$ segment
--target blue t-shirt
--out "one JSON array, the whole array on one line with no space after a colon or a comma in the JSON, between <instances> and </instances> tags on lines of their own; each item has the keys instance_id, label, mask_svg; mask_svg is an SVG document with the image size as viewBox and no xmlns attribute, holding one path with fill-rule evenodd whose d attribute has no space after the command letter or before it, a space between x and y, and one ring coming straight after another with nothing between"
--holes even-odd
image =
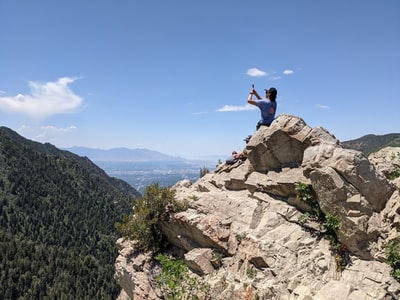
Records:
<instances>
[{"instance_id":1,"label":"blue t-shirt","mask_svg":"<svg viewBox=\"0 0 400 300\"><path fill-rule=\"evenodd\" d=\"M275 113L277 108L277 104L275 100L274 102L267 99L263 99L263 100L256 101L256 105L258 106L261 111L261 116L263 125L264 124L269 124L273 121L275 117ZM273 107L274 109L274 113L272 114L270 114L270 108Z\"/></svg>"}]
</instances>

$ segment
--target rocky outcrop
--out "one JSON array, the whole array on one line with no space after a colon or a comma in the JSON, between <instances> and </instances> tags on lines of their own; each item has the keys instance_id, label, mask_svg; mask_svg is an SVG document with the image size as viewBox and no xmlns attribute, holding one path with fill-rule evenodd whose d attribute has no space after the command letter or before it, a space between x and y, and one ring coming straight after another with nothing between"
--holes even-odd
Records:
<instances>
[{"instance_id":1,"label":"rocky outcrop","mask_svg":"<svg viewBox=\"0 0 400 300\"><path fill-rule=\"evenodd\" d=\"M391 269L385 262L384 241L400 236L397 230L400 225L400 199L398 187L386 177L380 166L382 162L367 159L361 152L343 149L337 139L322 127L311 128L300 118L288 115L279 115L270 127L262 127L254 133L246 147L248 160L231 165L221 165L212 173L206 175L193 184L180 183L175 186L177 200L189 201L189 210L171 215L168 221L162 221L159 225L171 245L180 251L193 273L207 281L210 286L210 299L287 299L291 300L332 299L350 300L367 299L398 299L400 295L400 284L390 275ZM116 265L117 270L116 277L123 289L126 299L163 299L152 282L154 267L149 254L145 258L136 252L129 241L120 240L121 250ZM341 224L336 233L342 245L341 249L346 265L343 271L337 255L333 255L328 241L321 237L319 224L299 222L299 217L310 208L296 197L296 183L305 183L311 187L323 212L337 215ZM221 254L222 258L218 265L213 262L213 253Z\"/></svg>"},{"instance_id":2,"label":"rocky outcrop","mask_svg":"<svg viewBox=\"0 0 400 300\"><path fill-rule=\"evenodd\" d=\"M368 158L370 162L374 164L379 172L380 172L388 178L394 177L393 182L400 188L400 177L395 175L400 172L400 147L387 147L369 155Z\"/></svg>"}]
</instances>

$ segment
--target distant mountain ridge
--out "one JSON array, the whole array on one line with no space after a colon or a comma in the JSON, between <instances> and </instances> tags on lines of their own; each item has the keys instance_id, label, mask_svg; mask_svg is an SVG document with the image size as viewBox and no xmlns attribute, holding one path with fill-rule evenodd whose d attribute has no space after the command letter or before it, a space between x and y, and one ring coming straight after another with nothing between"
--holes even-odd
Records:
<instances>
[{"instance_id":1,"label":"distant mountain ridge","mask_svg":"<svg viewBox=\"0 0 400 300\"><path fill-rule=\"evenodd\" d=\"M186 160L183 158L164 154L160 152L147 149L139 148L131 149L122 147L118 148L114 148L106 150L102 149L86 147L72 147L68 148L63 148L80 156L85 156L89 157L92 161L106 161L121 162L125 161L129 162L166 161L177 161L182 162Z\"/></svg>"},{"instance_id":2,"label":"distant mountain ridge","mask_svg":"<svg viewBox=\"0 0 400 300\"><path fill-rule=\"evenodd\" d=\"M359 138L352 140L342 142L343 147L360 151L367 155L374 152L386 147L400 147L400 133L389 133L391 134L379 135L369 134Z\"/></svg>"},{"instance_id":3,"label":"distant mountain ridge","mask_svg":"<svg viewBox=\"0 0 400 300\"><path fill-rule=\"evenodd\" d=\"M94 161L109 162L184 162L188 162L188 160L181 157L168 155L160 152L143 148L134 148L134 149L122 147L107 149L103 149L86 147L74 146L75 147L63 148L63 149L71 152L83 157L87 157ZM391 134L379 135L369 134L359 138L341 142L344 148L357 150L362 152L367 155L389 146L396 147L400 147L400 133L389 133Z\"/></svg>"}]
</instances>

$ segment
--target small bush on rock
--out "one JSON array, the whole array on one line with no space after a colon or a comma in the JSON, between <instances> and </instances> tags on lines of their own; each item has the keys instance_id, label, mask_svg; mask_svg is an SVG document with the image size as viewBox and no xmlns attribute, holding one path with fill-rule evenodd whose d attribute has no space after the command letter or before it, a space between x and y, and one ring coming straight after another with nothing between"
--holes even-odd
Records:
<instances>
[{"instance_id":1,"label":"small bush on rock","mask_svg":"<svg viewBox=\"0 0 400 300\"><path fill-rule=\"evenodd\" d=\"M396 178L400 177L400 166L396 165L394 171L390 174L389 175L389 179L392 180L396 179ZM399 159L400 157L400 152L398 152L395 154L393 153L391 157L391 160Z\"/></svg>"},{"instance_id":2,"label":"small bush on rock","mask_svg":"<svg viewBox=\"0 0 400 300\"><path fill-rule=\"evenodd\" d=\"M310 186L307 184L299 182L300 183L296 183L295 187L296 195L297 199L298 199L304 202L310 207L310 211L303 214L302 218L301 216L301 221L306 221L307 219L311 219L322 222L324 218L324 216L317 201L314 193Z\"/></svg>"},{"instance_id":3,"label":"small bush on rock","mask_svg":"<svg viewBox=\"0 0 400 300\"><path fill-rule=\"evenodd\" d=\"M171 300L190 299L209 299L208 295L209 287L206 283L195 277L190 275L189 270L183 258L175 259L160 253L155 257L160 263L162 268L160 274L156 277L156 281L163 292L165 299Z\"/></svg>"},{"instance_id":4,"label":"small bush on rock","mask_svg":"<svg viewBox=\"0 0 400 300\"><path fill-rule=\"evenodd\" d=\"M214 250L213 253L211 261L212 265L216 268L220 268L222 266L224 257L224 254L220 252Z\"/></svg>"},{"instance_id":5,"label":"small bush on rock","mask_svg":"<svg viewBox=\"0 0 400 300\"><path fill-rule=\"evenodd\" d=\"M398 165L393 172L389 175L389 179L392 180L396 179L396 178L400 177L400 168Z\"/></svg>"},{"instance_id":6,"label":"small bush on rock","mask_svg":"<svg viewBox=\"0 0 400 300\"><path fill-rule=\"evenodd\" d=\"M396 280L400 281L400 238L396 238L389 241L384 245L385 249L385 253L387 257L387 262L392 268L392 276L397 279Z\"/></svg>"},{"instance_id":7,"label":"small bush on rock","mask_svg":"<svg viewBox=\"0 0 400 300\"><path fill-rule=\"evenodd\" d=\"M317 200L314 192L310 186L304 183L296 183L295 189L297 194L296 193L296 198L304 202L310 207L310 211L305 213L300 216L299 221L302 224L304 224L310 219L319 223L320 227L323 231L322 233L324 237L330 242L331 250L335 258L338 271L343 271L346 266L350 263L349 255L345 245L340 242L337 237L336 231L340 228L341 224L341 220L337 214L330 213L324 214L321 209Z\"/></svg>"},{"instance_id":8,"label":"small bush on rock","mask_svg":"<svg viewBox=\"0 0 400 300\"><path fill-rule=\"evenodd\" d=\"M160 188L157 183L147 187L142 198L136 199L134 201L134 214L127 216L123 216L123 223L116 223L116 227L124 236L137 242L136 247L140 250L151 250L155 251L159 249L163 240L163 236L158 226L159 221L168 218L169 213L178 212L187 209L187 205L184 204L175 200L175 192L168 188Z\"/></svg>"},{"instance_id":9,"label":"small bush on rock","mask_svg":"<svg viewBox=\"0 0 400 300\"><path fill-rule=\"evenodd\" d=\"M200 169L200 178L204 177L206 174L210 173L210 170L208 168L204 167Z\"/></svg>"}]
</instances>

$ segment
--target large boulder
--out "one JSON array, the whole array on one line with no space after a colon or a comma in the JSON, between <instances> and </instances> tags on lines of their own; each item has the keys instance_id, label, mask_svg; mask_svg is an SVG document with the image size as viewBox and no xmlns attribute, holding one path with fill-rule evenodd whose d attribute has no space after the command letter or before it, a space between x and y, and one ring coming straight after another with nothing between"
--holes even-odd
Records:
<instances>
[{"instance_id":1,"label":"large boulder","mask_svg":"<svg viewBox=\"0 0 400 300\"><path fill-rule=\"evenodd\" d=\"M341 226L338 231L339 238L352 252L364 258L369 258L375 250L371 252L372 243L378 238L380 229L375 227L375 223L369 222L373 215L382 211L396 188L394 184L377 171L374 166L361 152L342 148L337 146L323 144L309 147L305 150L302 166L306 175L310 178L312 186L318 197L318 201L322 211L326 214L330 213L338 215L341 221Z\"/></svg>"},{"instance_id":2,"label":"large boulder","mask_svg":"<svg viewBox=\"0 0 400 300\"><path fill-rule=\"evenodd\" d=\"M385 262L384 243L389 239L399 237L400 211L400 196L395 184L385 176L384 171L377 167L360 152L343 148L335 137L321 127L311 128L299 117L288 115L279 115L269 127L262 127L254 133L246 146L247 160L231 165L221 164L214 173L207 174L194 183L179 184L175 186L177 200L189 203L189 210L171 215L168 221L159 222L159 226L171 245L184 257L193 273L202 276L210 286L209 292L211 299L341 299L345 300L366 299L397 300L400 296L400 284L390 275L391 269ZM301 215L311 208L296 197L296 183L303 183L311 187L323 212L337 215L342 223L336 234L343 245L339 253L332 255L330 242L322 238L319 224L300 222ZM141 286L136 279L146 273L149 278L153 276L146 259L140 259L131 253L130 259L136 261L138 275L128 275L120 269L129 262L119 257L118 277L127 289L140 289L152 297L157 297L157 290L148 291L146 278ZM213 260L213 252L223 256L217 265ZM129 278L135 281L133 285L126 284ZM136 295L132 290L125 294Z\"/></svg>"},{"instance_id":3,"label":"large boulder","mask_svg":"<svg viewBox=\"0 0 400 300\"><path fill-rule=\"evenodd\" d=\"M400 174L400 147L386 147L374 153L372 153L367 157L370 161L376 168L379 172L383 174L386 178L393 179L394 184L400 189L400 177L396 176Z\"/></svg>"},{"instance_id":4,"label":"large boulder","mask_svg":"<svg viewBox=\"0 0 400 300\"><path fill-rule=\"evenodd\" d=\"M307 125L301 118L289 115L281 115L268 127L262 126L252 137L247 145L248 153L248 157L252 164L255 171L264 173L270 170L279 169L283 167L297 167L302 163L304 150L309 146L315 145L320 143L338 145L339 141L327 131L320 127L312 128Z\"/></svg>"}]
</instances>

